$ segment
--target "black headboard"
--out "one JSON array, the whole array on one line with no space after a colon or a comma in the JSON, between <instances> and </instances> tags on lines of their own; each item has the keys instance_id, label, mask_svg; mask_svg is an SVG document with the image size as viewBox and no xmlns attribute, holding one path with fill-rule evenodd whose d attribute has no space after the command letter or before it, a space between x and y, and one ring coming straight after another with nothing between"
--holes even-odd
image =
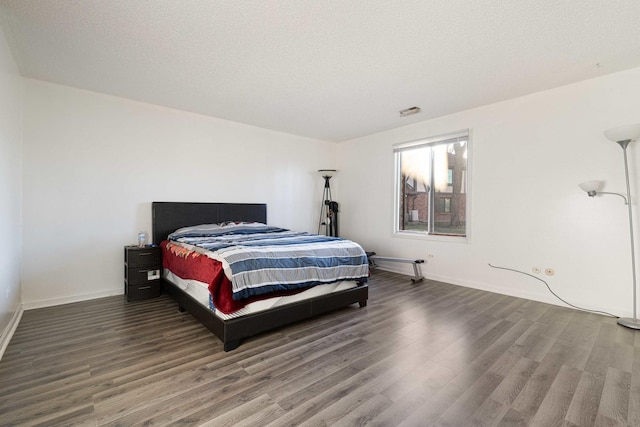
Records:
<instances>
[{"instance_id":1,"label":"black headboard","mask_svg":"<svg viewBox=\"0 0 640 427\"><path fill-rule=\"evenodd\" d=\"M158 244L170 234L179 228L201 224L208 224L228 221L267 222L266 204L214 203L170 202L152 202L152 219L153 225L152 233L153 243Z\"/></svg>"}]
</instances>

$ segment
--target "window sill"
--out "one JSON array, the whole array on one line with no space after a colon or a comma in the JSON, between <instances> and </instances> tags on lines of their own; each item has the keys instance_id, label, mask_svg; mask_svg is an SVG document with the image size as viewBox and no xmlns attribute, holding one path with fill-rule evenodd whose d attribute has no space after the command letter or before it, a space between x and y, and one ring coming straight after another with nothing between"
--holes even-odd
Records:
<instances>
[{"instance_id":1,"label":"window sill","mask_svg":"<svg viewBox=\"0 0 640 427\"><path fill-rule=\"evenodd\" d=\"M452 243L461 243L466 244L470 243L469 236L456 236L452 235L430 234L425 233L421 232L403 231L394 231L393 237L416 240L422 240L443 242Z\"/></svg>"}]
</instances>

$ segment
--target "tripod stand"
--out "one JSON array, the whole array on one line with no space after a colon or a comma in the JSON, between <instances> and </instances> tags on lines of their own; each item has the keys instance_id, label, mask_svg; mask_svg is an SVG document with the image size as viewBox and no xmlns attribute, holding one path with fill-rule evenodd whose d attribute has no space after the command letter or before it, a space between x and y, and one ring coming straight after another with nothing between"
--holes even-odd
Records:
<instances>
[{"instance_id":1,"label":"tripod stand","mask_svg":"<svg viewBox=\"0 0 640 427\"><path fill-rule=\"evenodd\" d=\"M318 234L321 234L322 225L325 229L324 234L328 236L338 237L338 203L332 200L330 185L331 174L337 172L334 170L319 170L319 172L323 173L323 177L325 181L322 202L320 213L318 230Z\"/></svg>"}]
</instances>

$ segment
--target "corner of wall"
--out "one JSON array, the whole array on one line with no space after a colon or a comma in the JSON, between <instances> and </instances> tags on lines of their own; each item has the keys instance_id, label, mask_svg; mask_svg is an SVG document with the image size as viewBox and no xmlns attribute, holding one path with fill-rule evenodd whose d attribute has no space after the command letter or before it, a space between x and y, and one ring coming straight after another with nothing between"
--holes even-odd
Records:
<instances>
[{"instance_id":1,"label":"corner of wall","mask_svg":"<svg viewBox=\"0 0 640 427\"><path fill-rule=\"evenodd\" d=\"M1 360L7 347L17 328L21 319L24 310L23 309L22 304L19 304L11 319L0 336L0 360Z\"/></svg>"}]
</instances>

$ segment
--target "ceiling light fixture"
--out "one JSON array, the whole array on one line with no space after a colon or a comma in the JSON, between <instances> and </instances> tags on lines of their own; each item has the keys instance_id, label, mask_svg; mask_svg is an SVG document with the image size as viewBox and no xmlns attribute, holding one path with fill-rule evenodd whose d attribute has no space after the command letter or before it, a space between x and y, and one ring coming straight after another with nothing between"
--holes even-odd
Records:
<instances>
[{"instance_id":1,"label":"ceiling light fixture","mask_svg":"<svg viewBox=\"0 0 640 427\"><path fill-rule=\"evenodd\" d=\"M400 111L400 116L403 117L419 113L420 111L421 113L421 108L415 106Z\"/></svg>"}]
</instances>

